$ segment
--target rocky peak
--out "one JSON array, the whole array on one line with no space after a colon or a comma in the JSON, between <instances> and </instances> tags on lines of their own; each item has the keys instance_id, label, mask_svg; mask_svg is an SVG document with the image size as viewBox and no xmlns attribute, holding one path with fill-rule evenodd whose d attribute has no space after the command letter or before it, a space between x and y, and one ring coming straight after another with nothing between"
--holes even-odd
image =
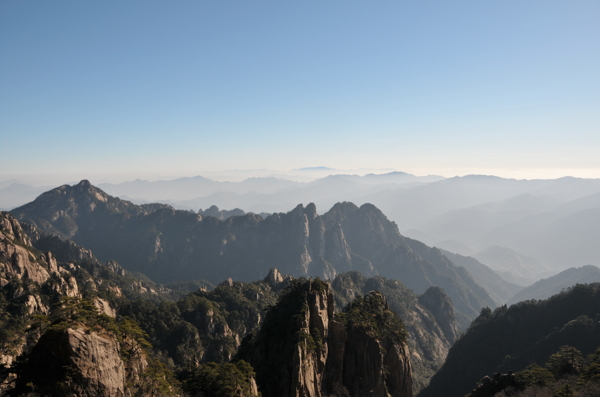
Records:
<instances>
[{"instance_id":1,"label":"rocky peak","mask_svg":"<svg viewBox=\"0 0 600 397\"><path fill-rule=\"evenodd\" d=\"M127 383L138 380L148 365L140 347L134 348L137 353L130 355L126 362L122 356L123 345L111 334L94 331L84 326L61 329L51 329L42 336L31 353L14 391L18 395L29 390L32 396L42 395L65 396L78 395L85 396L128 397Z\"/></svg>"},{"instance_id":2,"label":"rocky peak","mask_svg":"<svg viewBox=\"0 0 600 397\"><path fill-rule=\"evenodd\" d=\"M427 289L424 294L419 297L419 302L429 310L433 314L449 342L452 344L458 339L459 332L455 324L456 324L452 301L442 288L436 286L432 286Z\"/></svg>"},{"instance_id":3,"label":"rocky peak","mask_svg":"<svg viewBox=\"0 0 600 397\"><path fill-rule=\"evenodd\" d=\"M43 232L57 235L63 238L72 238L79 228L89 223L95 223L96 212L108 212L126 217L146 213L143 208L126 201L110 196L100 189L92 185L87 180L83 180L75 186L64 185L44 193L31 202L13 210L12 213L20 220L26 220L41 228Z\"/></svg>"},{"instance_id":4,"label":"rocky peak","mask_svg":"<svg viewBox=\"0 0 600 397\"><path fill-rule=\"evenodd\" d=\"M412 375L409 350L405 342L406 336L406 331L402 322L391 310L385 297L379 291L372 291L364 297L354 301L345 312L342 318L345 324L348 337L345 346L343 383L351 396L363 396L367 395L380 397L397 396L412 396Z\"/></svg>"},{"instance_id":5,"label":"rocky peak","mask_svg":"<svg viewBox=\"0 0 600 397\"><path fill-rule=\"evenodd\" d=\"M28 278L41 285L50 277L48 266L41 258L36 257L35 252L32 248L29 239L22 229L18 221L11 214L2 213L0 216L0 276L3 280L10 279L19 279Z\"/></svg>"},{"instance_id":6,"label":"rocky peak","mask_svg":"<svg viewBox=\"0 0 600 397\"><path fill-rule=\"evenodd\" d=\"M387 324L402 323L392 312L381 294L374 292L362 301L363 305L353 306L354 312L348 313L340 319L334 318L334 306L329 284L317 279L304 282L294 281L286 294L281 296L277 305L268 312L262 328L254 338L241 347L240 358L250 361L256 370L259 388L264 397L313 397L340 396L359 397L367 395L377 397L412 397L411 369L408 349L404 341L393 337L395 331L388 328ZM382 331L374 334L360 324L358 318L368 318L386 315L386 320L378 324Z\"/></svg>"},{"instance_id":7,"label":"rocky peak","mask_svg":"<svg viewBox=\"0 0 600 397\"><path fill-rule=\"evenodd\" d=\"M317 218L318 216L315 203L310 202L306 207L304 211L305 214L308 218L310 220Z\"/></svg>"},{"instance_id":8,"label":"rocky peak","mask_svg":"<svg viewBox=\"0 0 600 397\"><path fill-rule=\"evenodd\" d=\"M5 212L0 212L0 237L7 238L14 240L21 243L25 245L31 245L31 241L29 237L25 232L20 224L14 216L9 213Z\"/></svg>"},{"instance_id":9,"label":"rocky peak","mask_svg":"<svg viewBox=\"0 0 600 397\"><path fill-rule=\"evenodd\" d=\"M87 179L83 179L85 180L81 180L77 185L74 186L78 189L83 190L89 190L92 186L92 184Z\"/></svg>"},{"instance_id":10,"label":"rocky peak","mask_svg":"<svg viewBox=\"0 0 600 397\"><path fill-rule=\"evenodd\" d=\"M281 282L283 282L283 277L280 272L276 268L272 268L267 276L264 281L270 284L271 285L275 284L275 285Z\"/></svg>"},{"instance_id":11,"label":"rocky peak","mask_svg":"<svg viewBox=\"0 0 600 397\"><path fill-rule=\"evenodd\" d=\"M275 290L280 290L290 285L290 282L294 279L289 275L285 275L285 276L280 273L278 269L272 267L267 275L264 280L269 286Z\"/></svg>"}]
</instances>

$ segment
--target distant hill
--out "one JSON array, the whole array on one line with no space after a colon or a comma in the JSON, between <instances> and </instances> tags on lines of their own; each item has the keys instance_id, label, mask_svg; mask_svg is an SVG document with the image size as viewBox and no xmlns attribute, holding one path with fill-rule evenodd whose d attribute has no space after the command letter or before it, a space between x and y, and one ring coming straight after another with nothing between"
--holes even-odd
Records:
<instances>
[{"instance_id":1,"label":"distant hill","mask_svg":"<svg viewBox=\"0 0 600 397\"><path fill-rule=\"evenodd\" d=\"M0 209L8 210L24 204L31 201L40 194L47 190L50 187L36 187L17 182L7 184L6 186L0 185Z\"/></svg>"},{"instance_id":2,"label":"distant hill","mask_svg":"<svg viewBox=\"0 0 600 397\"><path fill-rule=\"evenodd\" d=\"M502 276L487 266L481 263L474 258L453 253L444 250L440 250L446 257L452 261L455 265L464 267L478 284L482 286L496 302L498 306L504 304L516 294L523 289L523 287L512 283L502 278Z\"/></svg>"},{"instance_id":3,"label":"distant hill","mask_svg":"<svg viewBox=\"0 0 600 397\"><path fill-rule=\"evenodd\" d=\"M542 301L526 301L507 307L503 306L494 310L484 309L465 334L453 345L443 366L433 377L428 387L419 393L418 397L463 396L471 391L482 377L499 372L518 371L533 363L543 366L549 356L565 345L573 346L585 355L593 353L600 344L600 321L600 283L580 284Z\"/></svg>"},{"instance_id":4,"label":"distant hill","mask_svg":"<svg viewBox=\"0 0 600 397\"><path fill-rule=\"evenodd\" d=\"M577 268L570 268L554 276L540 280L518 292L508 301L508 305L523 301L534 299L545 299L557 294L563 290L578 284L600 282L600 270L597 266L588 265Z\"/></svg>"},{"instance_id":5,"label":"distant hill","mask_svg":"<svg viewBox=\"0 0 600 397\"><path fill-rule=\"evenodd\" d=\"M172 180L152 181L138 180L116 184L101 184L97 186L110 194L122 198L127 197L136 202L150 202L157 201L170 203L177 209L191 209L206 208L213 205L223 208L240 208L248 212L279 212L288 210L299 202L314 202L317 206L328 208L340 201L355 201L362 196L390 189L414 187L444 179L443 177L430 175L421 177L401 172L390 172L385 174L349 175L340 174L330 175L307 182L300 182L274 177L249 178L240 182L217 181L199 176L188 178L180 178Z\"/></svg>"},{"instance_id":6,"label":"distant hill","mask_svg":"<svg viewBox=\"0 0 600 397\"><path fill-rule=\"evenodd\" d=\"M529 257L520 254L509 248L497 246L492 246L484 250L476 253L471 256L473 257L506 277L513 277L514 282L521 285L520 280L528 285L534 281L551 274L551 270L541 262Z\"/></svg>"},{"instance_id":7,"label":"distant hill","mask_svg":"<svg viewBox=\"0 0 600 397\"><path fill-rule=\"evenodd\" d=\"M102 260L115 259L129 270L141 272L158 282L182 281L202 278L214 283L229 277L244 281L264 277L270 268L277 267L283 272L295 276L317 276L331 280L339 273L356 270L368 276L379 275L397 279L420 295L434 284L447 291L459 313L459 324L464 328L483 306L496 306L489 294L472 279L464 268L457 267L437 250L402 236L394 223L389 221L375 206L368 204L358 207L351 203L338 203L322 216L317 214L315 205L299 205L291 212L274 214L265 219L253 214L234 216L222 221L213 217L203 217L191 212L175 210L168 206L138 205L110 196L86 181L73 186L65 185L44 193L33 202L12 211L18 218L33 223L44 232L56 234L91 249Z\"/></svg>"},{"instance_id":8,"label":"distant hill","mask_svg":"<svg viewBox=\"0 0 600 397\"><path fill-rule=\"evenodd\" d=\"M551 180L512 180L487 176L472 176L452 178L408 189L390 190L373 194L363 199L376 205L398 224L401 231L426 243L464 254L470 253L458 247L471 247L475 253L491 246L503 246L542 262L553 270L563 270L570 266L590 264L599 265L600 245L595 243L600 237L600 229L596 226L600 220L600 180L567 177ZM445 245L448 240L454 241L451 245Z\"/></svg>"},{"instance_id":9,"label":"distant hill","mask_svg":"<svg viewBox=\"0 0 600 397\"><path fill-rule=\"evenodd\" d=\"M600 192L600 179L586 179L569 177L545 180L523 180L507 179L485 175L469 175L461 177L455 177L407 189L394 189L364 197L365 201L371 202L376 205L398 224L401 230L418 229L420 225L454 210L461 210L488 203L504 202L517 196L529 194L533 196L547 196L559 203L563 203ZM528 202L523 200L518 203L513 203L517 210ZM438 236L438 241L456 237Z\"/></svg>"},{"instance_id":10,"label":"distant hill","mask_svg":"<svg viewBox=\"0 0 600 397\"><path fill-rule=\"evenodd\" d=\"M205 210L199 209L197 213L203 216L212 216L220 220L224 220L233 216L241 216L246 215L246 212L238 208L231 210L219 210L218 206L213 205ZM265 218L271 214L265 213L257 214L264 218Z\"/></svg>"}]
</instances>

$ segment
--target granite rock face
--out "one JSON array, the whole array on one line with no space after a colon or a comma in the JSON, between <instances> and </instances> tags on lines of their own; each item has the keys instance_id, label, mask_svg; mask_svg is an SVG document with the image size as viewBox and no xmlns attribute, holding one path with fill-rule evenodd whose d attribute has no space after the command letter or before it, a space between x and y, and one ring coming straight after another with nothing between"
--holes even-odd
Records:
<instances>
[{"instance_id":1,"label":"granite rock face","mask_svg":"<svg viewBox=\"0 0 600 397\"><path fill-rule=\"evenodd\" d=\"M27 364L21 375L19 383L30 383L35 395L72 396L126 397L132 395L133 385L139 381L148 364L140 346L132 350L138 353L129 355L125 361L121 354L122 346L111 333L100 333L81 325L61 330L49 330L40 339L30 354Z\"/></svg>"},{"instance_id":2,"label":"granite rock face","mask_svg":"<svg viewBox=\"0 0 600 397\"><path fill-rule=\"evenodd\" d=\"M108 331L97 324L92 326L82 322L57 329L55 324L60 306L65 302L88 302L97 316L105 315L113 321L117 314L109 296L119 296L124 293L114 282L119 282L124 288L125 294L132 294L131 278L125 278L121 267L113 262L106 265L100 263L92 256L90 251L58 238L48 240L32 226L22 224L9 213L1 212L0 217L0 310L3 314L0 320L1 337L0 350L0 394L17 395L32 393L31 395L128 396L136 390L135 383L139 381L147 366L145 354L136 341L124 336L117 338L113 331ZM44 240L53 247L57 247L62 260L58 261L52 251L39 251L33 244ZM125 347L129 350L127 360L120 357ZM65 259L85 259L80 263L64 262ZM142 289L148 283L136 280ZM25 386L28 382L35 387Z\"/></svg>"},{"instance_id":3,"label":"granite rock face","mask_svg":"<svg viewBox=\"0 0 600 397\"><path fill-rule=\"evenodd\" d=\"M262 328L256 336L241 347L239 357L249 361L256 370L259 389L264 397L309 397L344 396L405 397L412 396L412 379L409 350L405 343L382 334L375 334L351 323L344 324L344 319L335 319L333 297L326 282L308 280L303 283L293 282L290 289L268 313ZM381 302L380 309L390 313L387 303L381 294L374 292L364 299L374 297Z\"/></svg>"}]
</instances>

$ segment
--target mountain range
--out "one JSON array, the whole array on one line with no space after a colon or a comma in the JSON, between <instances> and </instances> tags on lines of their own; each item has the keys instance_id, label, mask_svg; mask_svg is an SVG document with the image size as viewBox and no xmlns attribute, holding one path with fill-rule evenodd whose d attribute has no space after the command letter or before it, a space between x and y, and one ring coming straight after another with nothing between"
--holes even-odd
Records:
<instances>
[{"instance_id":1,"label":"mountain range","mask_svg":"<svg viewBox=\"0 0 600 397\"><path fill-rule=\"evenodd\" d=\"M572 343L585 353L591 353L597 333L597 287L574 283L593 281L600 272L594 265L570 269L526 287L508 281L482 262L496 258L515 258L523 270L547 269L534 260L527 261L509 248L492 247L471 257L432 247L401 234L397 226L372 204L338 203L321 215L314 204L298 205L289 212L257 215L237 209L228 212L213 206L202 212L178 210L167 204L153 203L138 205L110 195L84 180L74 186L64 185L43 193L30 203L0 216L0 304L5 312L0 329L0 389L16 395L38 392L62 396L65 391L98 395L132 395L132 386L146 396L150 386L167 396L177 392L218 394L226 373L235 377L226 381L243 396L288 395L281 390L302 390L305 395L361 396L373 391L382 396L464 395L484 375L511 369L525 371L527 363L541 363L563 343ZM481 383L472 396L486 395L493 385L519 385L509 373ZM102 378L90 373L91 363L116 369ZM507 308L504 302L527 300ZM372 365L361 366L365 356ZM555 295L547 301L530 301Z\"/></svg>"},{"instance_id":2,"label":"mountain range","mask_svg":"<svg viewBox=\"0 0 600 397\"><path fill-rule=\"evenodd\" d=\"M210 216L204 217L189 211L176 210L165 204L136 205L109 195L84 180L73 186L65 185L42 194L36 200L12 211L18 219L31 223L45 233L54 234L91 249L100 260L116 260L129 270L143 273L155 281L164 282L203 279L213 283L232 277L241 281L249 281L267 276L268 269L275 267L292 276L317 276L331 280L339 273L355 270L368 276L379 275L399 280L419 294L434 284L440 286L450 295L459 314L459 322L464 328L483 306L495 307L496 303L483 288L476 283L464 268L457 267L438 250L402 236L395 224L387 219L375 206L368 204L358 207L351 203L337 203L324 215L318 215L315 204L299 205L290 212L273 214L264 219L254 214L230 217L223 221Z\"/></svg>"},{"instance_id":3,"label":"mountain range","mask_svg":"<svg viewBox=\"0 0 600 397\"><path fill-rule=\"evenodd\" d=\"M151 182L140 180L115 184L102 184L98 186L111 195L140 204L155 202L167 203L174 208L198 211L215 205L221 208L238 208L248 213L271 213L286 212L301 202L312 202L321 210L330 208L338 202L350 201L359 205L372 203L395 222L402 234L454 253L470 256L494 246L511 250L517 255L539 263L551 271L523 277L508 269L506 275L514 282L524 285L570 267L597 263L599 253L596 243L599 231L596 227L600 214L600 180L567 177L550 180L517 180L481 175L471 175L446 179L436 176L419 177L401 172L392 172L387 174L349 175L331 175L309 182L297 182L276 177L250 178L240 182L218 182L201 176ZM30 187L10 187L3 185L5 189L0 189L0 207L9 208L28 202L42 190ZM21 198L15 192L26 188L29 192ZM1 192L12 188L12 193L7 191L6 202Z\"/></svg>"},{"instance_id":4,"label":"mountain range","mask_svg":"<svg viewBox=\"0 0 600 397\"><path fill-rule=\"evenodd\" d=\"M287 293L301 292L307 286L320 294L284 315L296 318L309 312L318 314L305 324L315 324L321 334L317 335L312 326L297 324L299 328L290 335L280 335L285 343L297 344L296 336L305 326L308 344L301 357L310 356L330 332L340 332L340 327L327 328L336 321L332 315L351 305L363 296L375 296L380 313L388 318L390 309L403 320L393 320L398 327L389 328L389 333L402 335L400 348L404 371L404 379L385 380L388 389L402 381L403 395L411 395L423 388L443 360L458 334L451 300L440 287L432 287L419 297L399 282L381 277L366 278L357 272L339 274L329 285L319 280L294 279L272 268L264 280L247 283L225 280L216 287L206 284L189 285L192 293L174 289L185 285L161 286L127 271L114 261L102 263L87 249L53 235L46 235L34 226L20 223L10 214L0 212L0 304L4 311L0 324L0 359L4 366L0 371L0 391L10 389L9 395L46 393L68 396L69 390L91 395L130 395L132 385L164 388L160 395L175 395L174 385L168 376L169 371L178 371L182 379L190 379L189 368L200 369L208 360L222 366L234 358L243 339L250 338L261 327L266 314L279 310L274 305ZM347 350L357 349L383 362L392 358L382 356L378 343L386 344L385 338L363 333L361 325L356 323ZM314 375L324 379L340 369L313 366ZM366 368L362 374L375 380L387 377L387 371ZM352 380L358 373L349 367L343 372ZM159 365L160 360L170 362L169 370ZM182 386L190 390L195 388L187 380ZM333 344L329 349L340 352L340 346ZM377 328L383 331L390 325L382 323ZM145 395L154 395L149 390L139 389ZM255 363L258 372L263 373L262 366ZM373 289L380 290L382 295L373 295ZM259 337L254 346L264 344Z\"/></svg>"},{"instance_id":5,"label":"mountain range","mask_svg":"<svg viewBox=\"0 0 600 397\"><path fill-rule=\"evenodd\" d=\"M563 291L577 284L597 283L600 282L600 270L597 266L588 265L577 268L571 268L563 271L551 277L540 280L533 284L517 292L506 304L514 304L521 301L546 299Z\"/></svg>"}]
</instances>

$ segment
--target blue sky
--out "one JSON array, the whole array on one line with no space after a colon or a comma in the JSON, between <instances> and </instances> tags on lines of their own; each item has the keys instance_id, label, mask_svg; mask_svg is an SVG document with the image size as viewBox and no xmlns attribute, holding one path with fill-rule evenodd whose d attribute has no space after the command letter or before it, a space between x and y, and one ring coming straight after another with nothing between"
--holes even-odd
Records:
<instances>
[{"instance_id":1,"label":"blue sky","mask_svg":"<svg viewBox=\"0 0 600 397\"><path fill-rule=\"evenodd\" d=\"M122 178L161 176L188 176L229 169L265 169L282 170L321 165L341 169L394 169L421 174L435 173L449 176L471 172L528 178L567 175L600 177L600 1L420 1L416 2L316 1L291 2L273 1L101 1L0 1L0 130L3 153L0 163L0 179L52 176Z\"/></svg>"}]
</instances>

